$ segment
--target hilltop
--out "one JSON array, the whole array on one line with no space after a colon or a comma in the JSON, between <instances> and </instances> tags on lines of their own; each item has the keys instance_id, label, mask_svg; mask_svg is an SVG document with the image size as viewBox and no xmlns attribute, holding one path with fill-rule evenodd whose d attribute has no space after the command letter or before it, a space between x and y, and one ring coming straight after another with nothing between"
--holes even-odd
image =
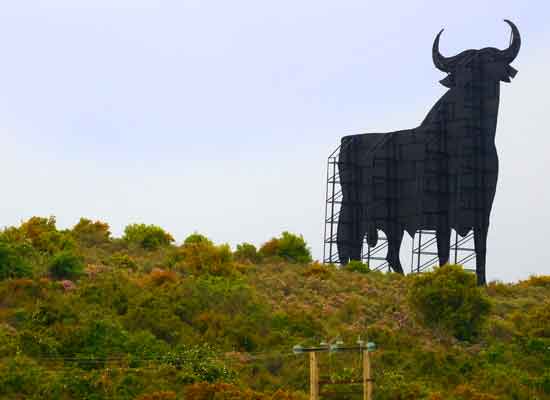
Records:
<instances>
[{"instance_id":1,"label":"hilltop","mask_svg":"<svg viewBox=\"0 0 550 400\"><path fill-rule=\"evenodd\" d=\"M302 237L286 233L265 243L259 250L247 243L232 251L227 245L218 245L196 233L177 246L170 234L155 226L133 225L127 228L123 238L112 238L107 224L83 219L71 230L57 230L54 219L34 217L17 227L6 228L0 235L0 399L307 399L309 370L307 356L292 354L294 344L315 345L322 341L353 343L360 337L378 344L372 355L376 399L480 399L550 399L550 277L541 276L513 284L492 282L485 288L476 288L474 276L454 265L420 276L404 276L369 271L367 266L356 262L346 269L313 262ZM331 354L321 356L321 373L329 378L351 380L360 375L358 354ZM332 390L350 390L342 386Z\"/></svg>"}]
</instances>

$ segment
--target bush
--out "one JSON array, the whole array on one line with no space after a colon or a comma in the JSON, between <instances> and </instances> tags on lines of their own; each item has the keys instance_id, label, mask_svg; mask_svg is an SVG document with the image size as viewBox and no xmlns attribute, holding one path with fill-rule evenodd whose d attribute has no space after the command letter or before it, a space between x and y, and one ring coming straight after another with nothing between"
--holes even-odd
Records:
<instances>
[{"instance_id":1,"label":"bush","mask_svg":"<svg viewBox=\"0 0 550 400\"><path fill-rule=\"evenodd\" d=\"M79 241L85 244L90 245L95 245L109 241L111 235L108 224L100 221L96 221L94 222L90 220L85 218L81 218L77 224L72 228L72 233L75 238Z\"/></svg>"},{"instance_id":2,"label":"bush","mask_svg":"<svg viewBox=\"0 0 550 400\"><path fill-rule=\"evenodd\" d=\"M20 254L22 245L15 245L0 241L0 279L29 277L32 275L32 271L31 267L24 258Z\"/></svg>"},{"instance_id":3,"label":"bush","mask_svg":"<svg viewBox=\"0 0 550 400\"><path fill-rule=\"evenodd\" d=\"M154 268L149 274L149 276L151 280L154 284L159 286L165 283L172 283L177 281L177 275L176 273L172 271L168 271L158 268Z\"/></svg>"},{"instance_id":4,"label":"bush","mask_svg":"<svg viewBox=\"0 0 550 400\"><path fill-rule=\"evenodd\" d=\"M121 252L117 252L111 256L109 260L109 264L119 268L134 270L137 270L138 265L136 261L129 255L125 253Z\"/></svg>"},{"instance_id":5,"label":"bush","mask_svg":"<svg viewBox=\"0 0 550 400\"><path fill-rule=\"evenodd\" d=\"M370 272L370 268L369 268L368 264L362 262L358 260L352 260L348 262L344 268L346 270L352 272L356 272L365 274Z\"/></svg>"},{"instance_id":6,"label":"bush","mask_svg":"<svg viewBox=\"0 0 550 400\"><path fill-rule=\"evenodd\" d=\"M461 340L468 340L478 335L481 327L490 310L490 303L483 289L476 287L476 278L474 274L464 271L460 266L448 265L438 268L432 272L425 273L414 276L411 285L409 295L409 301L411 305L418 313L427 325L434 327L442 327L457 338Z\"/></svg>"},{"instance_id":7,"label":"bush","mask_svg":"<svg viewBox=\"0 0 550 400\"><path fill-rule=\"evenodd\" d=\"M533 275L527 280L519 282L521 286L526 287L535 286L542 287L546 287L550 288L550 276L548 275Z\"/></svg>"},{"instance_id":8,"label":"bush","mask_svg":"<svg viewBox=\"0 0 550 400\"><path fill-rule=\"evenodd\" d=\"M201 241L183 244L179 249L177 253L172 258L175 260L173 265L176 269L194 274L208 273L214 275L229 275L235 272L232 263L232 254L229 245L225 244L217 246L208 241Z\"/></svg>"},{"instance_id":9,"label":"bush","mask_svg":"<svg viewBox=\"0 0 550 400\"><path fill-rule=\"evenodd\" d=\"M243 243L237 245L236 251L234 253L234 258L239 261L244 262L242 261L247 261L252 263L256 263L260 262L261 258L255 246L249 243Z\"/></svg>"},{"instance_id":10,"label":"bush","mask_svg":"<svg viewBox=\"0 0 550 400\"><path fill-rule=\"evenodd\" d=\"M528 312L522 311L513 315L514 320L519 330L524 333L529 337L550 339L550 300L546 300L540 304L533 306Z\"/></svg>"},{"instance_id":11,"label":"bush","mask_svg":"<svg viewBox=\"0 0 550 400\"><path fill-rule=\"evenodd\" d=\"M47 218L34 216L23 223L20 227L15 230L10 230L9 235L13 238L17 237L20 240L25 240L31 243L34 248L42 253L53 254L60 251L74 249L76 246L74 240L68 231L58 231L56 227L56 220L54 216Z\"/></svg>"},{"instance_id":12,"label":"bush","mask_svg":"<svg viewBox=\"0 0 550 400\"><path fill-rule=\"evenodd\" d=\"M326 280L331 276L334 271L334 266L330 265L321 264L316 262L309 265L302 273L303 276L308 277L316 277L322 280Z\"/></svg>"},{"instance_id":13,"label":"bush","mask_svg":"<svg viewBox=\"0 0 550 400\"><path fill-rule=\"evenodd\" d=\"M41 381L44 381L46 375L44 371L37 362L27 357L17 355L8 359L6 363L0 363L0 396L3 398L17 399L15 398L29 398L29 395L36 393L36 389Z\"/></svg>"},{"instance_id":14,"label":"bush","mask_svg":"<svg viewBox=\"0 0 550 400\"><path fill-rule=\"evenodd\" d=\"M187 237L184 241L184 244L192 244L203 243L212 245L213 243L212 241L205 236L199 233L195 232Z\"/></svg>"},{"instance_id":15,"label":"bush","mask_svg":"<svg viewBox=\"0 0 550 400\"><path fill-rule=\"evenodd\" d=\"M283 232L280 238L273 238L264 244L260 249L260 255L267 257L280 257L291 262L304 263L308 263L312 261L311 253L305 241L301 235L300 236L287 232Z\"/></svg>"},{"instance_id":16,"label":"bush","mask_svg":"<svg viewBox=\"0 0 550 400\"><path fill-rule=\"evenodd\" d=\"M518 290L517 291L517 286L513 284L505 283L498 281L489 282L486 288L486 291L488 295L493 297L497 296L508 297L512 297L517 294Z\"/></svg>"},{"instance_id":17,"label":"bush","mask_svg":"<svg viewBox=\"0 0 550 400\"><path fill-rule=\"evenodd\" d=\"M53 215L47 218L34 216L28 220L22 223L19 230L26 239L30 239L35 247L40 241L41 236L47 233L57 232L56 223L56 219Z\"/></svg>"},{"instance_id":18,"label":"bush","mask_svg":"<svg viewBox=\"0 0 550 400\"><path fill-rule=\"evenodd\" d=\"M84 267L84 263L82 257L70 251L63 251L56 255L52 260L49 266L49 271L52 277L59 279L72 279L76 278L82 274Z\"/></svg>"},{"instance_id":19,"label":"bush","mask_svg":"<svg viewBox=\"0 0 550 400\"><path fill-rule=\"evenodd\" d=\"M154 250L160 247L166 246L173 242L174 238L160 227L154 225L136 224L131 224L125 227L123 238L126 242L138 244L141 247L148 250Z\"/></svg>"}]
</instances>

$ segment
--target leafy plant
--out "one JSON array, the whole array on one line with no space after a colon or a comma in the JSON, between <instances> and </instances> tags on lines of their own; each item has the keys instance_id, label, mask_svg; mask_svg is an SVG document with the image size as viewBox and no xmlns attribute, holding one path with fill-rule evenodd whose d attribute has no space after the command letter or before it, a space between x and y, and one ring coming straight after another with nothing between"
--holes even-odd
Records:
<instances>
[{"instance_id":1,"label":"leafy plant","mask_svg":"<svg viewBox=\"0 0 550 400\"><path fill-rule=\"evenodd\" d=\"M297 235L284 231L280 238L273 238L262 246L259 253L265 257L280 257L287 261L301 263L308 263L312 261L311 253L305 241L301 235Z\"/></svg>"},{"instance_id":2,"label":"leafy plant","mask_svg":"<svg viewBox=\"0 0 550 400\"><path fill-rule=\"evenodd\" d=\"M317 277L323 280L327 279L333 274L334 267L316 262L307 266L306 268L302 273L303 276L310 277Z\"/></svg>"},{"instance_id":3,"label":"leafy plant","mask_svg":"<svg viewBox=\"0 0 550 400\"><path fill-rule=\"evenodd\" d=\"M443 327L460 340L470 340L479 334L482 325L490 310L490 303L488 298L481 288L476 286L476 279L474 274L464 271L461 266L453 265L447 265L430 272L414 275L409 294L409 302L427 324L432 327Z\"/></svg>"},{"instance_id":4,"label":"leafy plant","mask_svg":"<svg viewBox=\"0 0 550 400\"><path fill-rule=\"evenodd\" d=\"M205 236L199 233L195 232L187 237L184 241L184 245L194 244L201 243L213 245L213 242Z\"/></svg>"},{"instance_id":5,"label":"leafy plant","mask_svg":"<svg viewBox=\"0 0 550 400\"><path fill-rule=\"evenodd\" d=\"M369 268L368 264L362 262L358 260L350 260L346 265L344 268L348 271L352 272L356 272L365 274L370 272L370 268Z\"/></svg>"},{"instance_id":6,"label":"leafy plant","mask_svg":"<svg viewBox=\"0 0 550 400\"><path fill-rule=\"evenodd\" d=\"M234 258L239 261L243 262L257 263L261 261L261 257L256 248L253 244L247 243L237 244L236 250L234 253Z\"/></svg>"},{"instance_id":7,"label":"leafy plant","mask_svg":"<svg viewBox=\"0 0 550 400\"><path fill-rule=\"evenodd\" d=\"M528 279L519 283L523 286L527 287L531 286L540 287L550 287L550 276L538 275L540 276L534 275Z\"/></svg>"},{"instance_id":8,"label":"leafy plant","mask_svg":"<svg viewBox=\"0 0 550 400\"><path fill-rule=\"evenodd\" d=\"M64 251L55 255L52 260L49 266L49 271L52 277L59 279L73 279L78 277L83 273L84 265L83 258L71 251Z\"/></svg>"},{"instance_id":9,"label":"leafy plant","mask_svg":"<svg viewBox=\"0 0 550 400\"><path fill-rule=\"evenodd\" d=\"M128 254L123 252L117 252L110 257L109 262L110 264L119 268L125 269L136 270L138 265L135 259Z\"/></svg>"},{"instance_id":10,"label":"leafy plant","mask_svg":"<svg viewBox=\"0 0 550 400\"><path fill-rule=\"evenodd\" d=\"M174 267L182 272L194 274L201 274L206 273L214 275L230 275L236 272L232 262L233 258L230 247L226 244L217 246L208 241L192 241L181 246L173 257L176 261L174 263Z\"/></svg>"},{"instance_id":11,"label":"leafy plant","mask_svg":"<svg viewBox=\"0 0 550 400\"><path fill-rule=\"evenodd\" d=\"M43 217L34 216L29 219L21 224L19 230L25 238L31 240L34 246L40 247L40 240L43 235L47 233L57 232L56 224L56 220L55 216L51 216L47 218Z\"/></svg>"},{"instance_id":12,"label":"leafy plant","mask_svg":"<svg viewBox=\"0 0 550 400\"><path fill-rule=\"evenodd\" d=\"M106 242L110 239L111 232L108 224L100 221L93 221L89 219L81 218L77 224L72 228L72 233L77 240L86 244L90 246L100 244Z\"/></svg>"},{"instance_id":13,"label":"leafy plant","mask_svg":"<svg viewBox=\"0 0 550 400\"><path fill-rule=\"evenodd\" d=\"M6 233L13 238L17 238L20 241L26 241L31 243L34 248L40 252L51 255L59 251L75 249L76 244L73 238L68 231L58 231L56 227L56 218L52 216L48 218L34 216L22 223L19 228L13 229Z\"/></svg>"},{"instance_id":14,"label":"leafy plant","mask_svg":"<svg viewBox=\"0 0 550 400\"><path fill-rule=\"evenodd\" d=\"M529 337L550 339L550 298L534 306L527 312L521 312L517 313L513 316L516 323L517 327Z\"/></svg>"},{"instance_id":15,"label":"leafy plant","mask_svg":"<svg viewBox=\"0 0 550 400\"><path fill-rule=\"evenodd\" d=\"M168 271L157 268L155 268L149 273L151 281L152 282L157 285L161 285L165 283L172 283L177 281L177 277L176 273L172 271Z\"/></svg>"},{"instance_id":16,"label":"leafy plant","mask_svg":"<svg viewBox=\"0 0 550 400\"><path fill-rule=\"evenodd\" d=\"M135 224L131 224L125 227L123 238L127 242L136 244L147 250L153 250L163 246L167 246L174 241L174 238L160 227L155 225Z\"/></svg>"},{"instance_id":17,"label":"leafy plant","mask_svg":"<svg viewBox=\"0 0 550 400\"><path fill-rule=\"evenodd\" d=\"M0 279L29 277L32 276L32 268L25 258L21 254L23 245L14 245L0 240Z\"/></svg>"}]
</instances>

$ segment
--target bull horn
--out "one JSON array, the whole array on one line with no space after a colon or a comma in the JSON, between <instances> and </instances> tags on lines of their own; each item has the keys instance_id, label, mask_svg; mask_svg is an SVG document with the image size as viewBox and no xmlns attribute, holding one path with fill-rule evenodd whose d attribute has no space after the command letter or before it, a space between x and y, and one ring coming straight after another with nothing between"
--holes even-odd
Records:
<instances>
[{"instance_id":1,"label":"bull horn","mask_svg":"<svg viewBox=\"0 0 550 400\"><path fill-rule=\"evenodd\" d=\"M432 55L433 61L436 67L440 70L444 72L450 72L451 66L451 58L447 58L441 55L439 51L439 43L440 37L444 29L442 29L437 35L434 41L432 51Z\"/></svg>"},{"instance_id":2,"label":"bull horn","mask_svg":"<svg viewBox=\"0 0 550 400\"><path fill-rule=\"evenodd\" d=\"M511 42L508 48L500 51L500 55L506 62L511 63L516 57L518 55L521 44L521 39L519 31L515 24L509 20L505 19L504 21L511 27L512 33L512 37Z\"/></svg>"}]
</instances>

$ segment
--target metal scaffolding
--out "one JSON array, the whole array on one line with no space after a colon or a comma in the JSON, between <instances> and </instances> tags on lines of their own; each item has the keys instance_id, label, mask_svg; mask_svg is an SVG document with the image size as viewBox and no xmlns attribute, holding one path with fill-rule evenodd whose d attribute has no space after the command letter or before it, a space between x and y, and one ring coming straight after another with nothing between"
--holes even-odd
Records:
<instances>
[{"instance_id":1,"label":"metal scaffolding","mask_svg":"<svg viewBox=\"0 0 550 400\"><path fill-rule=\"evenodd\" d=\"M439 266L439 259L437 251L437 246L436 231L432 230L418 230L412 240L411 263L410 273L416 273L423 272L431 269L435 266ZM451 238L449 263L462 265L465 270L469 270L475 273L475 259L474 236L473 232L469 232L465 237L460 237L454 230Z\"/></svg>"}]
</instances>

